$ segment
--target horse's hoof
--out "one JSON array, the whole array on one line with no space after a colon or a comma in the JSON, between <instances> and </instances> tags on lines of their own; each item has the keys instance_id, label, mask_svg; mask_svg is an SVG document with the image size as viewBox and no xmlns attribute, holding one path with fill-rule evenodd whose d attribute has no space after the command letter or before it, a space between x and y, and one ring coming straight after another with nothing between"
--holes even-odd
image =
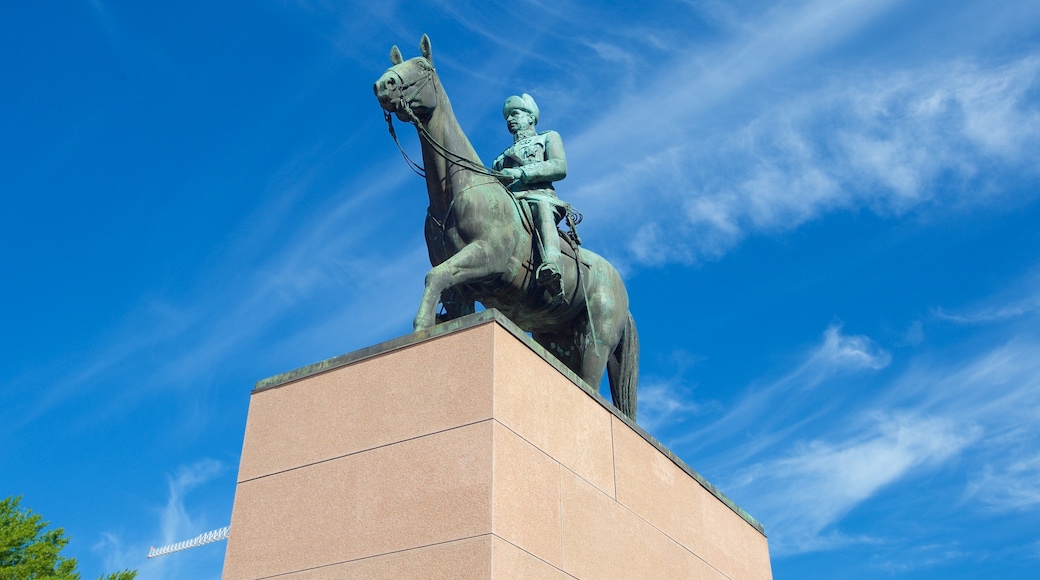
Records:
<instances>
[{"instance_id":1,"label":"horse's hoof","mask_svg":"<svg viewBox=\"0 0 1040 580\"><path fill-rule=\"evenodd\" d=\"M413 322L413 330L418 331L426 329L434 326L434 323L428 320L424 317L416 317Z\"/></svg>"}]
</instances>

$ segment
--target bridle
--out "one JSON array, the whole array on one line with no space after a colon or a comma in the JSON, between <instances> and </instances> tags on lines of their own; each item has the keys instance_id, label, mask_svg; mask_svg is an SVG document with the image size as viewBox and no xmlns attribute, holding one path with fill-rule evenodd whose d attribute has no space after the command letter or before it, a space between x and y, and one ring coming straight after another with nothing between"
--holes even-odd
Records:
<instances>
[{"instance_id":1,"label":"bridle","mask_svg":"<svg viewBox=\"0 0 1040 580\"><path fill-rule=\"evenodd\" d=\"M414 87L410 94L400 97L400 108L403 109L418 132L430 145L435 152L447 161L478 174L496 178L501 178L502 174L484 166L450 150L433 137L410 106L411 101L417 96L430 84L435 80L435 68L427 62L423 61L424 74L409 84L402 84L398 90L403 94L407 90ZM425 178L426 174L425 169L409 157L399 142L392 120L393 114L389 111L384 110L384 117L387 123L390 134L409 167L417 174ZM404 79L391 67L390 71L403 83Z\"/></svg>"},{"instance_id":2,"label":"bridle","mask_svg":"<svg viewBox=\"0 0 1040 580\"><path fill-rule=\"evenodd\" d=\"M522 221L526 217L516 196L498 180L504 175L452 151L435 139L412 109L410 102L435 80L435 68L425 58L420 61L424 74L409 84L403 84L404 80L394 68L388 69L403 83L397 90L401 93L400 106L420 134L437 154L447 161L475 173L495 178L494 183L499 184L513 203ZM589 321L594 348L598 348L598 341L589 308L585 277L581 274L580 239L577 235L576 227L582 220L582 216L568 205L565 216L572 234L577 280L585 299L586 308L589 312ZM426 178L426 169L410 158L399 142L393 123L393 113L384 109L384 116L391 136L409 167L418 175ZM480 184L471 184L453 196L443 218L439 220L427 208L427 214L441 231L441 244L445 244L444 233L452 216L455 202L468 190ZM530 223L532 235L536 240L535 225ZM408 89L412 89L409 95L403 96Z\"/></svg>"},{"instance_id":3,"label":"bridle","mask_svg":"<svg viewBox=\"0 0 1040 580\"><path fill-rule=\"evenodd\" d=\"M411 123L437 154L447 161L475 173L495 178L495 182L501 184L502 173L495 171L452 151L435 139L412 109L410 102L435 80L435 68L426 59L419 59L420 65L424 73L409 84L404 84L404 80L394 68L388 69L403 83L397 90L402 94L409 89L412 89L410 93L399 98L400 106L409 118ZM393 113L384 109L384 116L391 136L409 167L418 175L425 178L426 172L425 168L412 160L404 150L398 139L393 123ZM583 220L581 214L569 206L565 215L576 247L581 245L581 241L577 234L576 226ZM434 218L434 220L443 230L451 213L451 208L458 197L476 183L454 195L443 222ZM507 187L503 187L515 206L522 219L524 219L524 214L515 195Z\"/></svg>"}]
</instances>

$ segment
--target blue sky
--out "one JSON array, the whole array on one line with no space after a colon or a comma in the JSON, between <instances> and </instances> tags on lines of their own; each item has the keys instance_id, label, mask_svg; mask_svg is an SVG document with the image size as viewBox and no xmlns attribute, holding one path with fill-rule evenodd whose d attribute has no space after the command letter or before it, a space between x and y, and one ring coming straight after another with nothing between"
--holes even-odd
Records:
<instances>
[{"instance_id":1,"label":"blue sky","mask_svg":"<svg viewBox=\"0 0 1040 580\"><path fill-rule=\"evenodd\" d=\"M542 107L540 129L557 129L566 144L570 174L557 191L586 215L580 230L586 245L611 259L625 274L642 343L640 423L767 527L775 578L1035 578L1040 567L1040 26L1040 2L847 0L769 2L704 0L589 5L568 0L499 2L184 1L166 5L95 0L62 3L8 3L0 12L5 83L0 95L0 243L5 269L1 298L0 496L24 494L23 502L66 529L86 577L129 566L146 579L219 578L224 542L146 562L147 547L182 540L229 523L250 388L259 379L408 333L428 264L421 234L426 202L423 183L407 169L389 137L370 86L386 67L391 44L414 57L423 31L431 35L436 65L464 128L486 162L511 142L499 112L505 96L528 91ZM414 131L399 126L405 148L418 152Z\"/></svg>"}]
</instances>

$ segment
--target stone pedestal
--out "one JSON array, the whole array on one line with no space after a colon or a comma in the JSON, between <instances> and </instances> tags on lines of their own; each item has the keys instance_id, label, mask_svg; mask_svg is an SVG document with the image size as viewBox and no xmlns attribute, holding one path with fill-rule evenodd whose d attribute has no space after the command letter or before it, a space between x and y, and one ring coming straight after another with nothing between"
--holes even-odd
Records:
<instances>
[{"instance_id":1,"label":"stone pedestal","mask_svg":"<svg viewBox=\"0 0 1040 580\"><path fill-rule=\"evenodd\" d=\"M760 525L640 429L629 422L499 313L488 311L259 382L251 398L223 578L376 579L656 579L701 578L770 579L767 542Z\"/></svg>"}]
</instances>

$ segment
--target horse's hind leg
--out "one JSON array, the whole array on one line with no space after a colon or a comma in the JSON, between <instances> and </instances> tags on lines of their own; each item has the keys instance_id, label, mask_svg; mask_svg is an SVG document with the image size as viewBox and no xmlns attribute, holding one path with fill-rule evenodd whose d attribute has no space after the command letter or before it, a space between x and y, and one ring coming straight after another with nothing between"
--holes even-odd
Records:
<instances>
[{"instance_id":1,"label":"horse's hind leg","mask_svg":"<svg viewBox=\"0 0 1040 580\"><path fill-rule=\"evenodd\" d=\"M581 348L576 338L579 333L573 332L566 333L532 333L532 338L578 376L581 376L581 365L582 357Z\"/></svg>"},{"instance_id":2,"label":"horse's hind leg","mask_svg":"<svg viewBox=\"0 0 1040 580\"><path fill-rule=\"evenodd\" d=\"M442 292L440 302L444 309L444 314L436 316L438 323L458 318L475 312L475 301L471 294L463 289L461 286L454 286L448 288Z\"/></svg>"},{"instance_id":3,"label":"horse's hind leg","mask_svg":"<svg viewBox=\"0 0 1040 580\"><path fill-rule=\"evenodd\" d=\"M533 334L532 337L584 381L594 391L598 392L603 373L609 359L610 349L602 345L595 349L591 333L586 325L574 332L565 334ZM615 397L613 405L618 406L618 402Z\"/></svg>"},{"instance_id":4,"label":"horse's hind leg","mask_svg":"<svg viewBox=\"0 0 1040 580\"><path fill-rule=\"evenodd\" d=\"M610 357L621 339L628 317L627 300L609 291L599 291L589 295L587 304L589 317L587 335L583 352L580 375L592 388L597 390ZM613 396L613 404L620 409L621 402Z\"/></svg>"},{"instance_id":5,"label":"horse's hind leg","mask_svg":"<svg viewBox=\"0 0 1040 580\"><path fill-rule=\"evenodd\" d=\"M607 363L610 387L613 403L620 411L632 419L636 420L639 345L636 327L632 314L628 313L624 329L619 342L612 351Z\"/></svg>"},{"instance_id":6,"label":"horse's hind leg","mask_svg":"<svg viewBox=\"0 0 1040 580\"><path fill-rule=\"evenodd\" d=\"M436 308L445 290L453 286L482 278L495 271L495 261L488 243L481 239L463 247L460 251L429 271L425 279L425 287L418 312L413 322L414 330L420 330L433 326L436 322Z\"/></svg>"}]
</instances>

